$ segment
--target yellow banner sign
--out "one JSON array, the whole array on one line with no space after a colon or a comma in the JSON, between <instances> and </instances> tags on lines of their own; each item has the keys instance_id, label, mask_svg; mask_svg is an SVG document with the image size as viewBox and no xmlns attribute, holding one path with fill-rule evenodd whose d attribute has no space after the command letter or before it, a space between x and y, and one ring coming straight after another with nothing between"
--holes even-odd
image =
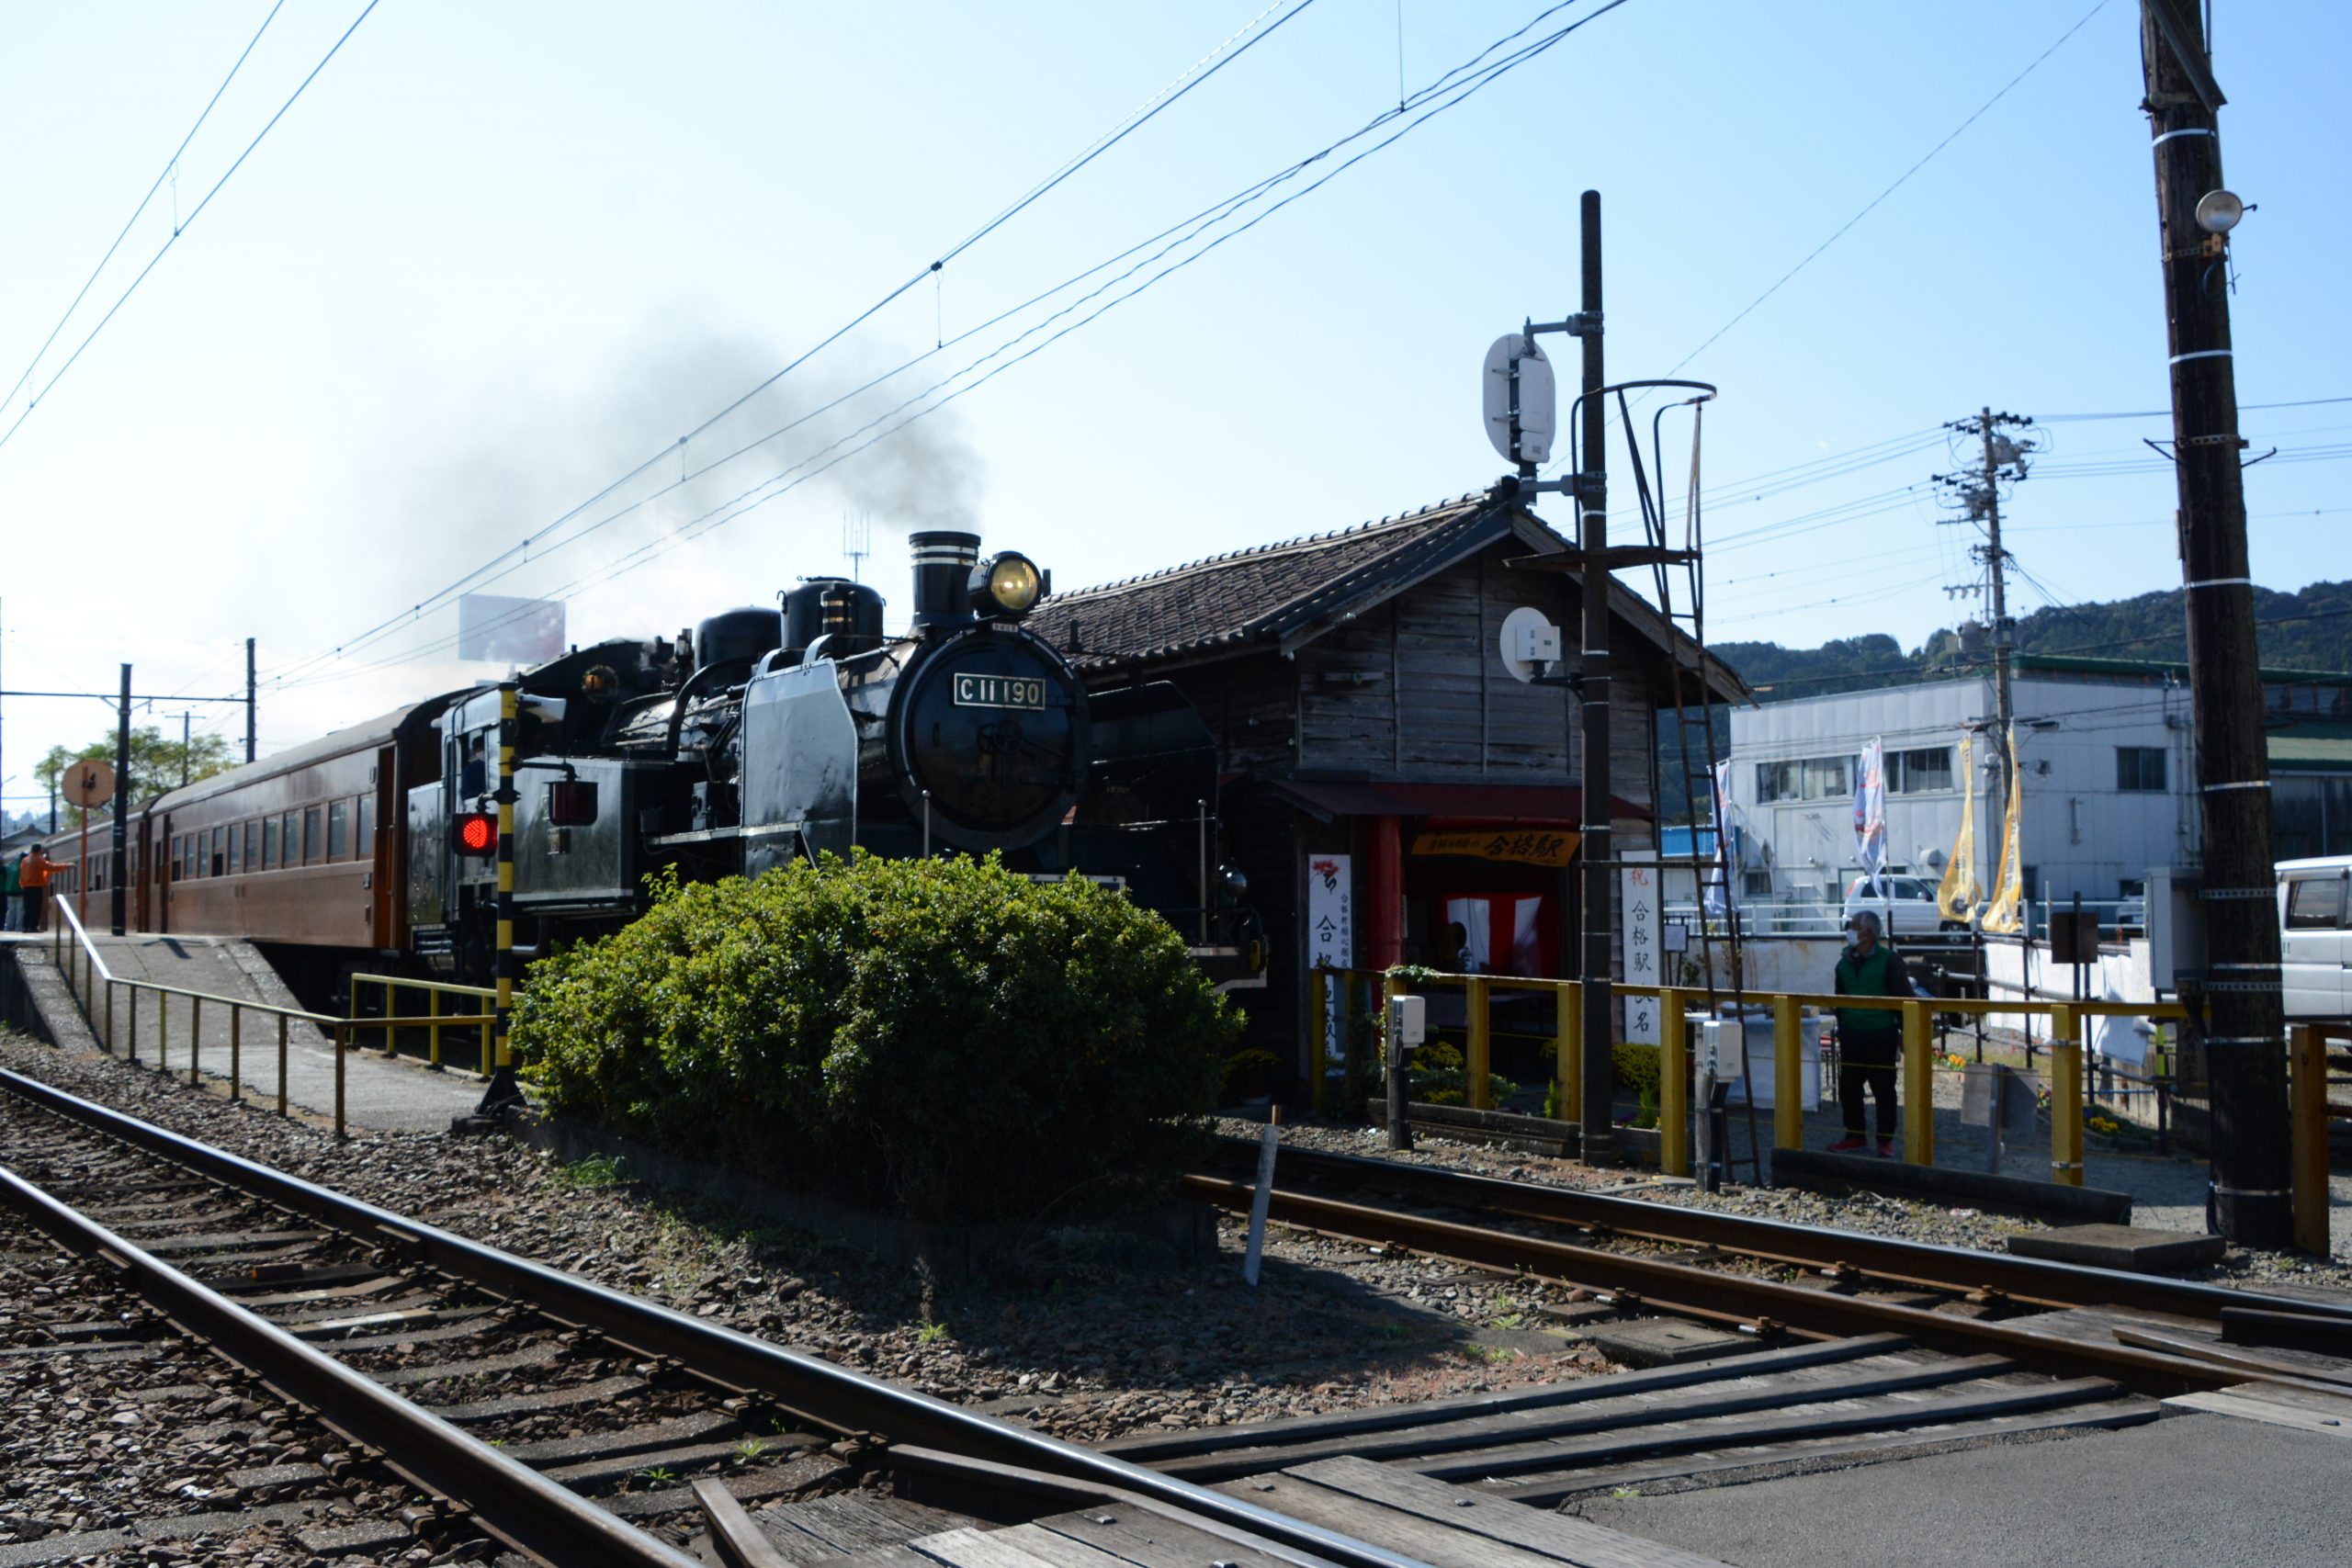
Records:
<instances>
[{"instance_id":1,"label":"yellow banner sign","mask_svg":"<svg viewBox=\"0 0 2352 1568\"><path fill-rule=\"evenodd\" d=\"M1507 829L1424 830L1416 835L1411 852L1417 855L1454 856L1527 863L1556 868L1567 865L1574 855L1581 835L1559 829Z\"/></svg>"}]
</instances>

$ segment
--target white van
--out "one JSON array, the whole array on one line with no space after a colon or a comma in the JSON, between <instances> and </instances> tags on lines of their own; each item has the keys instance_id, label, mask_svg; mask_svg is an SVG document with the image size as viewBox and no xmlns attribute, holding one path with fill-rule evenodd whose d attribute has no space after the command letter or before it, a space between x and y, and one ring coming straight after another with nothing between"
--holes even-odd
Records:
<instances>
[{"instance_id":1,"label":"white van","mask_svg":"<svg viewBox=\"0 0 2352 1568\"><path fill-rule=\"evenodd\" d=\"M2281 938L2284 1010L2289 1017L2343 1017L2352 1013L2352 978L2346 972L2352 961L2352 855L2279 862L2276 867Z\"/></svg>"}]
</instances>

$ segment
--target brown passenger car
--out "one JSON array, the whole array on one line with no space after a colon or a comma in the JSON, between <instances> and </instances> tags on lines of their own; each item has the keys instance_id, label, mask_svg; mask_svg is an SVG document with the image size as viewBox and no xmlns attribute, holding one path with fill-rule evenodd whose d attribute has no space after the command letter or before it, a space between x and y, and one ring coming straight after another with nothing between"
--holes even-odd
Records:
<instances>
[{"instance_id":1,"label":"brown passenger car","mask_svg":"<svg viewBox=\"0 0 2352 1568\"><path fill-rule=\"evenodd\" d=\"M133 812L128 825L127 922L142 932L235 936L297 948L397 955L410 942L403 903L407 790L441 776L435 720L451 699L441 695L164 795ZM103 927L112 907L107 881L111 852L111 824L92 823L89 923ZM81 835L69 829L50 840L50 853L68 864L60 889L79 887Z\"/></svg>"}]
</instances>

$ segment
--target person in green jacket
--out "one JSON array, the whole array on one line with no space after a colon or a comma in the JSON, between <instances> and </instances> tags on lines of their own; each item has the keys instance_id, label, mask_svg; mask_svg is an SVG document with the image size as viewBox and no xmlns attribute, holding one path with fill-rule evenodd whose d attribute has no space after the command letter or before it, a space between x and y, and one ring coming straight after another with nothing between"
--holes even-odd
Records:
<instances>
[{"instance_id":1,"label":"person in green jacket","mask_svg":"<svg viewBox=\"0 0 2352 1568\"><path fill-rule=\"evenodd\" d=\"M1847 1136L1828 1146L1831 1153L1860 1152L1866 1147L1863 1096L1866 1089L1876 1105L1877 1155L1894 1158L1896 1122L1896 1081L1901 1046L1901 1011L1894 1010L1843 1008L1836 1010L1839 1047L1838 1094ZM1840 996L1908 998L1917 995L1901 954L1883 940L1879 916L1862 909L1848 923L1853 939L1836 964L1834 991Z\"/></svg>"}]
</instances>

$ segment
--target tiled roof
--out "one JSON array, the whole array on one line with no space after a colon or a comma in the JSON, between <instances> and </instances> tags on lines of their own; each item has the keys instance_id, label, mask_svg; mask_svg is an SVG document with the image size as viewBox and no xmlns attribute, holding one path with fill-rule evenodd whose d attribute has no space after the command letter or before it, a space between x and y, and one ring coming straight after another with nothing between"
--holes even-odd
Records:
<instances>
[{"instance_id":1,"label":"tiled roof","mask_svg":"<svg viewBox=\"0 0 2352 1568\"><path fill-rule=\"evenodd\" d=\"M1471 495L1350 528L1232 552L1139 577L1053 595L1027 622L1029 628L1063 649L1082 671L1121 663L1159 663L1288 636L1363 601L1377 602L1483 546L1514 533L1513 511L1487 495Z\"/></svg>"},{"instance_id":2,"label":"tiled roof","mask_svg":"<svg viewBox=\"0 0 2352 1568\"><path fill-rule=\"evenodd\" d=\"M1526 554L1546 554L1570 547L1539 518L1488 493L1464 496L1347 529L1287 540L1198 560L1154 573L1053 595L1024 624L1063 651L1081 671L1159 666L1235 655L1253 646L1272 646L1341 623L1497 541L1515 539ZM1617 615L1661 648L1679 642L1689 660L1688 640L1651 606L1619 583L1611 598ZM1706 661L1716 701L1747 701L1753 695L1733 671L1711 656Z\"/></svg>"}]
</instances>

